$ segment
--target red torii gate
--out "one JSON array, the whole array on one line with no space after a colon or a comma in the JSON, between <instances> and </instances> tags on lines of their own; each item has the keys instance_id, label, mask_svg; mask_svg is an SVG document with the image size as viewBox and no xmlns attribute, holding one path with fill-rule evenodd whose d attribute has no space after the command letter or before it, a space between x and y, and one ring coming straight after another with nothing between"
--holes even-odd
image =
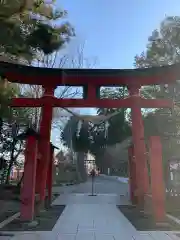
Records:
<instances>
[{"instance_id":1,"label":"red torii gate","mask_svg":"<svg viewBox=\"0 0 180 240\"><path fill-rule=\"evenodd\" d=\"M15 98L12 100L11 107L42 107L42 118L40 128L40 132L41 140L38 148L43 160L43 166L41 170L38 174L40 179L39 188L40 198L42 202L44 201L49 158L50 144L50 136L52 116L52 107L84 107L117 108L131 108L132 122L132 133L134 148L133 152L136 163L136 179L132 179L133 175L131 176L131 182L136 181L136 192L138 204L143 204L144 195L148 192L149 185L145 154L146 150L144 140L144 130L141 112L141 108L170 108L173 106L173 102L169 100L155 99L142 99L139 93L141 86L147 85L167 83L167 84L175 82L180 76L180 66L179 64L168 66L156 67L145 69L126 70L110 69L55 69L32 67L4 62L0 62L0 74L12 82L27 84L42 85L44 89L44 93L43 97L37 99L23 98ZM57 86L84 86L87 90L87 95L85 99L58 99L54 97L54 91ZM99 99L97 96L97 90L99 90L101 86L123 86L121 85L127 86L129 91L129 98L119 100L107 99ZM159 169L153 168L154 175L158 174ZM157 190L155 194L159 194Z\"/></svg>"}]
</instances>

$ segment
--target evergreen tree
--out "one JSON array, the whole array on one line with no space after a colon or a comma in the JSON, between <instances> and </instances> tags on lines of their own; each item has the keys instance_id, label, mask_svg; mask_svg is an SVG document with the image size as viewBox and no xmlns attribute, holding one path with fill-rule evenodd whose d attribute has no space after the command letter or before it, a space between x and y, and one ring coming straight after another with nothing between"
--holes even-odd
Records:
<instances>
[{"instance_id":1,"label":"evergreen tree","mask_svg":"<svg viewBox=\"0 0 180 240\"><path fill-rule=\"evenodd\" d=\"M63 46L74 35L74 31L72 27L68 22L64 23L57 24L56 21L60 20L66 16L67 12L62 10L56 9L54 1L47 3L42 0L8 0L0 2L0 27L1 31L0 44L0 49L1 61L6 57L13 59L21 59L31 61L37 56L39 51L41 51L45 54L49 54Z\"/></svg>"}]
</instances>

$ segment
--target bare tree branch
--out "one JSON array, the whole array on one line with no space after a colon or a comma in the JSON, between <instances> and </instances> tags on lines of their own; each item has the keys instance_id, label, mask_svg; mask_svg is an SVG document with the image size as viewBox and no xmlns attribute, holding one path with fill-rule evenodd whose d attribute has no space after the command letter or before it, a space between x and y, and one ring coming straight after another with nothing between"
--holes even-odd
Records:
<instances>
[{"instance_id":1,"label":"bare tree branch","mask_svg":"<svg viewBox=\"0 0 180 240\"><path fill-rule=\"evenodd\" d=\"M62 54L62 52L58 51L50 55L46 55L46 56L41 53L39 53L38 57L34 63L35 66L47 68L74 68L78 69L85 68L94 68L97 62L97 58L89 59L84 56L84 50L85 44L82 44L77 48L75 53L71 54L67 53L68 54ZM76 87L65 86L65 81L63 86L59 86L56 90L54 95L58 98L78 98L82 96L82 91L80 88ZM21 85L20 87L22 95L27 97L34 98L41 98L43 95L43 90L42 86L34 85ZM63 130L64 126L67 121L68 117L64 118L62 111L65 111L61 108L53 108L53 114L52 129L57 129L61 132ZM30 116L32 124L36 127L37 131L39 128L41 117L41 108L31 108L30 111Z\"/></svg>"}]
</instances>

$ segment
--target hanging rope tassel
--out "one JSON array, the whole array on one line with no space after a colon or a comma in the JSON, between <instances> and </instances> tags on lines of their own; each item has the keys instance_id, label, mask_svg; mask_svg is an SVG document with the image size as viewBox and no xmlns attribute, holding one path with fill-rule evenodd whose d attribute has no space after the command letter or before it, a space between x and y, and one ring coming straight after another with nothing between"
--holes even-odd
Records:
<instances>
[{"instance_id":1,"label":"hanging rope tassel","mask_svg":"<svg viewBox=\"0 0 180 240\"><path fill-rule=\"evenodd\" d=\"M76 136L79 137L80 137L80 133L83 123L83 121L81 119L79 122L78 120L77 131Z\"/></svg>"},{"instance_id":2,"label":"hanging rope tassel","mask_svg":"<svg viewBox=\"0 0 180 240\"><path fill-rule=\"evenodd\" d=\"M109 126L110 125L108 121L105 121L104 126L105 124L105 134L104 136L107 140L108 136L108 132Z\"/></svg>"}]
</instances>

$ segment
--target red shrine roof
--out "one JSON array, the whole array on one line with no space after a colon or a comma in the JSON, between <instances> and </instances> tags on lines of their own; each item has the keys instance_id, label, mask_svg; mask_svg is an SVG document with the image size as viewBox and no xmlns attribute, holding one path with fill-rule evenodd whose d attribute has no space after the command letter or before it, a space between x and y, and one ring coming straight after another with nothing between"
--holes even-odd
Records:
<instances>
[{"instance_id":1,"label":"red shrine roof","mask_svg":"<svg viewBox=\"0 0 180 240\"><path fill-rule=\"evenodd\" d=\"M17 64L5 62L0 61L0 75L7 78L9 81L27 84L48 85L55 85L53 86L63 85L82 86L87 84L92 83L98 86L102 86L109 85L107 86L118 85L128 85L132 83L136 83L142 85L146 85L164 83L168 83L173 82L180 79L180 64L168 65L169 66L156 67L140 69L68 69L48 68L36 67Z\"/></svg>"}]
</instances>

